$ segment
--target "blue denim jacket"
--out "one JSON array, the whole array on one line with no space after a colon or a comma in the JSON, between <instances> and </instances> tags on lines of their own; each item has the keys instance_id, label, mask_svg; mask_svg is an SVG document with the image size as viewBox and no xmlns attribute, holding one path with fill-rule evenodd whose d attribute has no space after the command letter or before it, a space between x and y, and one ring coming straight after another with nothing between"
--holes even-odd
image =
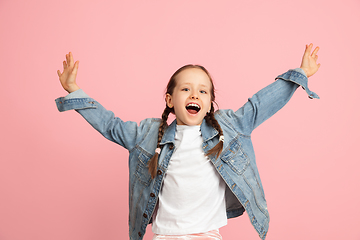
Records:
<instances>
[{"instance_id":1,"label":"blue denim jacket","mask_svg":"<svg viewBox=\"0 0 360 240\"><path fill-rule=\"evenodd\" d=\"M226 201L227 218L232 218L242 215L245 210L251 222L261 239L265 239L269 224L269 215L263 189L255 160L255 156L251 138L251 134L254 129L284 106L289 100L299 85L305 90L310 98L320 98L308 89L307 83L308 79L302 70L298 68L277 76L276 81L261 90L254 95L237 111L229 110L219 110L215 112L215 117L221 126L224 134L225 139L222 152L219 158L210 157L212 163L227 185L225 197ZM74 109L79 113L98 131L106 138L128 149L129 156L129 235L131 240L142 240L147 226L149 224L156 205L163 180L171 157L174 151L174 139L176 127L176 120L169 125L165 132L161 141L161 152L159 156L157 176L151 180L147 165L154 153L157 143L158 130L161 119L150 118L141 121L139 125L133 121L124 122L93 99L88 97L81 89L66 96L55 100L59 111ZM203 139L203 148L206 153L219 142L218 131L204 121L200 127Z\"/></svg>"}]
</instances>

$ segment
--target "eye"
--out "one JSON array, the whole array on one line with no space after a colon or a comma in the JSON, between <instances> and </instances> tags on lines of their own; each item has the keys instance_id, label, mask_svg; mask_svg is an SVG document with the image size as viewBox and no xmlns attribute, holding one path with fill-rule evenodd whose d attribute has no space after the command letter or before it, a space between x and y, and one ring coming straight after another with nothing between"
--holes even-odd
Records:
<instances>
[{"instance_id":1,"label":"eye","mask_svg":"<svg viewBox=\"0 0 360 240\"><path fill-rule=\"evenodd\" d=\"M189 88L183 88L182 91L189 91Z\"/></svg>"},{"instance_id":2,"label":"eye","mask_svg":"<svg viewBox=\"0 0 360 240\"><path fill-rule=\"evenodd\" d=\"M200 93L206 94L207 92L203 90L201 90Z\"/></svg>"}]
</instances>

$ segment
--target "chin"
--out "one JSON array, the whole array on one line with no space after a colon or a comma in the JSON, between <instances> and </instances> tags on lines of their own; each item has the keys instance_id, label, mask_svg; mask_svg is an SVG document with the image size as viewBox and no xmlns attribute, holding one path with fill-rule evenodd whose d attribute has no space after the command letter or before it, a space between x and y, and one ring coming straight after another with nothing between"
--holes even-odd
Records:
<instances>
[{"instance_id":1,"label":"chin","mask_svg":"<svg viewBox=\"0 0 360 240\"><path fill-rule=\"evenodd\" d=\"M187 112L184 117L184 115L181 117L182 119L177 118L177 124L182 125L186 125L190 126L201 125L205 116L201 116L202 114L190 115Z\"/></svg>"},{"instance_id":2,"label":"chin","mask_svg":"<svg viewBox=\"0 0 360 240\"><path fill-rule=\"evenodd\" d=\"M203 120L195 121L190 121L192 120L183 122L184 124L190 126L201 125L202 121Z\"/></svg>"}]
</instances>

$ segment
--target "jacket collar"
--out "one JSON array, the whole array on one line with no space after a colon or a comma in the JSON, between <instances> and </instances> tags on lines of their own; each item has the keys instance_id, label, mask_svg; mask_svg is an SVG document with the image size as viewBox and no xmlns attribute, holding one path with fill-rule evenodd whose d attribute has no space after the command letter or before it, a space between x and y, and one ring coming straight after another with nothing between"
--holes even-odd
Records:
<instances>
[{"instance_id":1,"label":"jacket collar","mask_svg":"<svg viewBox=\"0 0 360 240\"><path fill-rule=\"evenodd\" d=\"M161 140L160 145L163 145L167 143L173 143L175 146L175 141L174 141L176 129L176 118L165 130L164 134Z\"/></svg>"},{"instance_id":2,"label":"jacket collar","mask_svg":"<svg viewBox=\"0 0 360 240\"><path fill-rule=\"evenodd\" d=\"M213 127L207 123L205 119L203 119L203 121L200 127L201 133L204 140L204 142L205 142L213 138L220 133Z\"/></svg>"},{"instance_id":3,"label":"jacket collar","mask_svg":"<svg viewBox=\"0 0 360 240\"><path fill-rule=\"evenodd\" d=\"M201 132L204 142L205 142L213 138L220 133L217 130L207 123L205 119L203 119L203 121L200 127ZM163 144L171 143L175 144L174 137L175 139L176 125L176 118L166 129L162 138L160 145L165 145Z\"/></svg>"}]
</instances>

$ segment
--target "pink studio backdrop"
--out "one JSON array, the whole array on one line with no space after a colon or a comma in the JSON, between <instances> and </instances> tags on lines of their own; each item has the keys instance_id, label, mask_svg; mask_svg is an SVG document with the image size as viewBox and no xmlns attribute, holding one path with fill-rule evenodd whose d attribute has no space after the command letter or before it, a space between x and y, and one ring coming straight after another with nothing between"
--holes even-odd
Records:
<instances>
[{"instance_id":1,"label":"pink studio backdrop","mask_svg":"<svg viewBox=\"0 0 360 240\"><path fill-rule=\"evenodd\" d=\"M159 117L164 107L164 89L171 74L182 65L196 63L204 65L214 77L217 90L217 98L220 108L238 109L254 93L273 81L275 77L291 68L299 67L305 44L312 42L320 46L319 61L322 65L318 73L310 78L310 89L319 94L321 100L310 100L302 89L298 90L288 105L256 130L253 135L258 165L266 195L271 218L267 240L290 239L338 239L359 240L360 164L358 151L359 139L359 44L360 2L356 0L330 1L309 0L246 1L164 0L142 1L98 1L0 0L0 71L1 75L0 102L1 115L0 188L0 240L109 240L128 239L128 188L127 151L119 146L106 140L94 130L74 111L58 113L53 99L66 94L59 84L56 71L61 68L66 53L71 51L80 63L78 83L86 92L124 120L139 121L147 117ZM220 230L225 240L234 239L258 240L259 238L245 215L228 221L228 225ZM152 236L150 226L144 239L149 240Z\"/></svg>"}]
</instances>

